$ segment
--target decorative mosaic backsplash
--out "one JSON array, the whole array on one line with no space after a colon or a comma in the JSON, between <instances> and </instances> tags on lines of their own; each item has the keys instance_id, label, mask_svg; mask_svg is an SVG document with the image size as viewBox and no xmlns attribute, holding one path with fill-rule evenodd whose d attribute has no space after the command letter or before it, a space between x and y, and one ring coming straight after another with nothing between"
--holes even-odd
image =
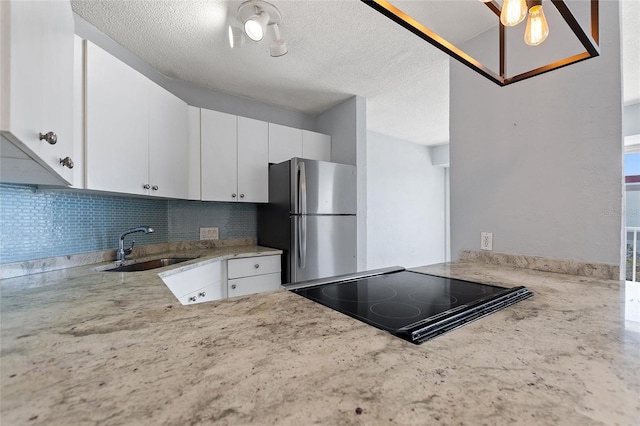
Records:
<instances>
[{"instance_id":1,"label":"decorative mosaic backsplash","mask_svg":"<svg viewBox=\"0 0 640 426\"><path fill-rule=\"evenodd\" d=\"M256 237L256 206L251 204L177 201L173 201L106 195L73 190L43 189L22 185L0 184L0 263L6 263L116 248L119 235L126 229L142 225L152 226L156 232L152 234L136 234L128 236L126 240L127 246L133 238L138 245L199 239L199 226L214 226L219 228L220 239Z\"/></svg>"},{"instance_id":2,"label":"decorative mosaic backsplash","mask_svg":"<svg viewBox=\"0 0 640 426\"><path fill-rule=\"evenodd\" d=\"M257 208L255 204L245 203L216 203L195 201L169 200L168 207L169 241L184 241L199 240L199 227L218 227L219 239L256 238L257 234Z\"/></svg>"}]
</instances>

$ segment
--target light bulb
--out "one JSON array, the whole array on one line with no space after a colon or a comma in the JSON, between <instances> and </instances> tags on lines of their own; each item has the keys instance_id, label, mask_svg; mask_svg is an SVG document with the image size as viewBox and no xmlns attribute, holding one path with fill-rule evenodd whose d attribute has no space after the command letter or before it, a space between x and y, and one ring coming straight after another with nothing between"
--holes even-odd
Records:
<instances>
[{"instance_id":1,"label":"light bulb","mask_svg":"<svg viewBox=\"0 0 640 426\"><path fill-rule=\"evenodd\" d=\"M500 18L501 23L505 26L514 26L518 24L523 21L527 14L527 8L525 0L505 0L502 7Z\"/></svg>"},{"instance_id":2,"label":"light bulb","mask_svg":"<svg viewBox=\"0 0 640 426\"><path fill-rule=\"evenodd\" d=\"M536 46L542 43L547 37L549 32L549 28L541 5L536 5L530 8L524 37L525 43L531 46Z\"/></svg>"},{"instance_id":3,"label":"light bulb","mask_svg":"<svg viewBox=\"0 0 640 426\"><path fill-rule=\"evenodd\" d=\"M264 33L266 29L266 25L269 20L269 16L266 12L262 11L257 14L250 17L245 23L245 31L247 35L251 40L256 41L260 41L264 37Z\"/></svg>"}]
</instances>

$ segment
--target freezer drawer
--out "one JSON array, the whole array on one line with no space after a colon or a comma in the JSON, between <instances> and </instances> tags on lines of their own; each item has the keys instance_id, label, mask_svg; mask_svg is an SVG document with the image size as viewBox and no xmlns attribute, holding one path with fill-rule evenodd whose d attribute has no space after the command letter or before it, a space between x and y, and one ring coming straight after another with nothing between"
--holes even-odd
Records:
<instances>
[{"instance_id":1,"label":"freezer drawer","mask_svg":"<svg viewBox=\"0 0 640 426\"><path fill-rule=\"evenodd\" d=\"M356 260L357 241L356 234L356 216L297 216L292 218L293 234L292 249L289 254L290 282L296 282L356 272L357 267Z\"/></svg>"}]
</instances>

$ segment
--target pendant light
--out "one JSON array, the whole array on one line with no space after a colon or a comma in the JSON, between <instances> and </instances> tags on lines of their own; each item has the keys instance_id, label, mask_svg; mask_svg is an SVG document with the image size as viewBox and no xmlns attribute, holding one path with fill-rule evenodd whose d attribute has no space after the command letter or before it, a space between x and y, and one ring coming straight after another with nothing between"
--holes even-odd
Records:
<instances>
[{"instance_id":1,"label":"pendant light","mask_svg":"<svg viewBox=\"0 0 640 426\"><path fill-rule=\"evenodd\" d=\"M505 0L503 4L500 16L500 22L505 26L514 26L518 24L524 20L527 14L527 7L526 0Z\"/></svg>"},{"instance_id":2,"label":"pendant light","mask_svg":"<svg viewBox=\"0 0 640 426\"><path fill-rule=\"evenodd\" d=\"M541 0L529 1L529 7L528 18L524 38L526 44L532 46L536 46L542 43L547 37L549 32L549 28L545 17L541 3Z\"/></svg>"},{"instance_id":3,"label":"pendant light","mask_svg":"<svg viewBox=\"0 0 640 426\"><path fill-rule=\"evenodd\" d=\"M430 44L499 86L504 86L549 72L600 55L599 38L599 0L589 0L590 8L590 25L584 25L575 16L567 3L571 0L551 0L546 3L554 7L583 50L568 57L555 58L549 49L544 49L536 54L535 62L543 64L524 70L516 74L509 75L508 70L515 68L510 65L515 62L509 58L533 53L526 45L539 45L547 38L549 30L542 8L542 0L479 0L494 16L499 24L497 29L496 46L488 39L478 38L488 50L497 47L498 60L493 67L487 65L439 35L418 18L411 16L397 7L394 3L406 3L400 0L361 0L366 4ZM525 30L525 43L507 42L511 34L520 31L511 31L505 26L513 26L524 20L528 12L529 18ZM564 42L561 38L552 40L551 43L559 44ZM558 18L552 25L563 23ZM438 20L439 16L430 16L431 19ZM509 43L512 46L510 51L506 48ZM528 49L523 52L517 52L521 49Z\"/></svg>"}]
</instances>

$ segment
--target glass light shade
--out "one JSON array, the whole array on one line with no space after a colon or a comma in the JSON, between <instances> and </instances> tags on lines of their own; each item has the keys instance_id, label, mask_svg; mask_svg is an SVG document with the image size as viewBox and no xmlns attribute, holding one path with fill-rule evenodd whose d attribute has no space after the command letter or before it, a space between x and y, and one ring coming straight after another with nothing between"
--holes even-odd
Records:
<instances>
[{"instance_id":1,"label":"glass light shade","mask_svg":"<svg viewBox=\"0 0 640 426\"><path fill-rule=\"evenodd\" d=\"M254 41L259 41L263 39L266 28L266 25L269 20L269 15L263 11L258 14L251 16L245 23L245 32L250 39Z\"/></svg>"},{"instance_id":2,"label":"glass light shade","mask_svg":"<svg viewBox=\"0 0 640 426\"><path fill-rule=\"evenodd\" d=\"M547 37L549 32L549 28L541 5L537 5L530 8L524 37L525 43L531 46L536 46L542 43Z\"/></svg>"},{"instance_id":3,"label":"glass light shade","mask_svg":"<svg viewBox=\"0 0 640 426\"><path fill-rule=\"evenodd\" d=\"M505 0L502 7L500 18L501 23L505 26L514 26L518 24L524 20L527 14L527 6L525 0Z\"/></svg>"}]
</instances>

